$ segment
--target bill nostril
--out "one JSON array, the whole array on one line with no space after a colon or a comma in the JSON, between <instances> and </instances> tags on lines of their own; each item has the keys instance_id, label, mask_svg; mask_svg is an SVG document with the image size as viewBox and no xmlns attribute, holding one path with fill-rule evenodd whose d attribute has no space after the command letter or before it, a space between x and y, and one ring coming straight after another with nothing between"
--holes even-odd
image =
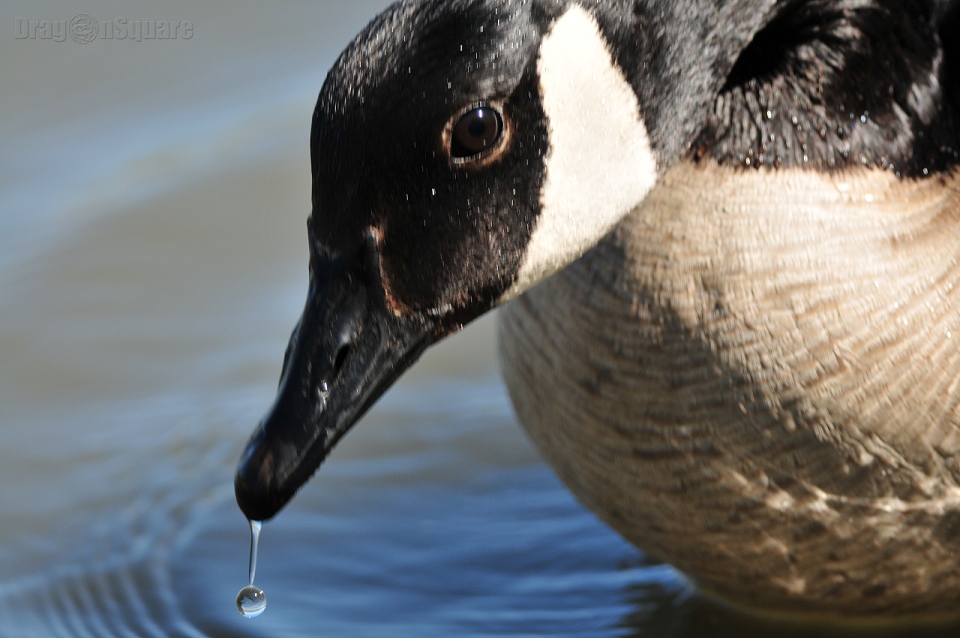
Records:
<instances>
[{"instance_id":1,"label":"bill nostril","mask_svg":"<svg viewBox=\"0 0 960 638\"><path fill-rule=\"evenodd\" d=\"M335 355L333 370L335 376L338 375L343 366L351 348L348 343L342 345Z\"/></svg>"}]
</instances>

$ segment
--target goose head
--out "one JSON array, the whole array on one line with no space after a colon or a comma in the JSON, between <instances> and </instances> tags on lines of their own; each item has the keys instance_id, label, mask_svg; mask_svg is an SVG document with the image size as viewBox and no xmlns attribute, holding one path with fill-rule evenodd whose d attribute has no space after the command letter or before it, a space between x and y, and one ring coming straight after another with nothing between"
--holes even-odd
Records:
<instances>
[{"instance_id":1,"label":"goose head","mask_svg":"<svg viewBox=\"0 0 960 638\"><path fill-rule=\"evenodd\" d=\"M414 2L397 4L373 21L344 52L329 73L318 99L312 127L313 211L309 219L310 275L306 307L289 341L276 401L247 444L235 481L238 504L250 519L270 519L313 474L335 444L424 349L577 258L641 200L656 178L659 162L635 94L592 13L577 4L488 2Z\"/></svg>"}]
</instances>

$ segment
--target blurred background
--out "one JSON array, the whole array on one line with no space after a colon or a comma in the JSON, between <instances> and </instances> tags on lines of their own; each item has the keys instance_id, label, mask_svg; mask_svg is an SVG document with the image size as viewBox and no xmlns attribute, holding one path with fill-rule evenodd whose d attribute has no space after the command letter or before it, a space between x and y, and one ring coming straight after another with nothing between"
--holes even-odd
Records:
<instances>
[{"instance_id":1,"label":"blurred background","mask_svg":"<svg viewBox=\"0 0 960 638\"><path fill-rule=\"evenodd\" d=\"M307 270L306 220L310 203L308 132L316 94L335 56L386 3L381 0L267 3L248 1L189 3L4 1L0 12L0 486L0 636L439 636L806 635L772 621L751 619L696 597L670 567L653 564L581 509L540 460L517 426L495 367L495 320L489 317L429 352L351 433L294 502L263 529L257 582L270 600L265 615L251 621L239 616L234 601L247 576L248 526L233 501L233 467L249 434L272 399L286 342L305 300ZM136 21L172 21L162 40ZM127 25L106 38L106 23Z\"/></svg>"}]
</instances>

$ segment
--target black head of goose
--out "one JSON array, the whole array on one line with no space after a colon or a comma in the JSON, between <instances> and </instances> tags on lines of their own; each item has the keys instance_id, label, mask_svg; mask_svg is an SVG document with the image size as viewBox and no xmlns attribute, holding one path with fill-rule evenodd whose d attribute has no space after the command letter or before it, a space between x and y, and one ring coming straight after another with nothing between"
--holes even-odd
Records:
<instances>
[{"instance_id":1,"label":"black head of goose","mask_svg":"<svg viewBox=\"0 0 960 638\"><path fill-rule=\"evenodd\" d=\"M312 124L313 212L309 222L310 282L305 311L289 342L277 399L249 441L235 477L238 504L250 519L272 518L313 474L334 445L426 347L509 299L500 324L503 371L521 423L577 498L633 543L679 567L704 589L753 606L844 615L956 614L960 591L960 251L957 108L960 103L960 13L951 3L866 0L729 2L429 0L396 4L372 22L341 55L322 88Z\"/></svg>"}]
</instances>

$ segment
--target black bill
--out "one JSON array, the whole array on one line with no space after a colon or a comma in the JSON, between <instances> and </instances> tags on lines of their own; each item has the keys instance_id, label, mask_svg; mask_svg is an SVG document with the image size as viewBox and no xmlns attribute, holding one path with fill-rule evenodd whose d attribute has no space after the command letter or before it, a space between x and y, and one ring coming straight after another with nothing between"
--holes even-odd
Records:
<instances>
[{"instance_id":1,"label":"black bill","mask_svg":"<svg viewBox=\"0 0 960 638\"><path fill-rule=\"evenodd\" d=\"M301 320L292 334L275 403L255 430L244 451L234 480L238 505L249 520L271 519L312 475L335 444L434 339L434 326L420 318L396 313L388 307L372 245L352 258L312 256L309 294Z\"/></svg>"}]
</instances>

